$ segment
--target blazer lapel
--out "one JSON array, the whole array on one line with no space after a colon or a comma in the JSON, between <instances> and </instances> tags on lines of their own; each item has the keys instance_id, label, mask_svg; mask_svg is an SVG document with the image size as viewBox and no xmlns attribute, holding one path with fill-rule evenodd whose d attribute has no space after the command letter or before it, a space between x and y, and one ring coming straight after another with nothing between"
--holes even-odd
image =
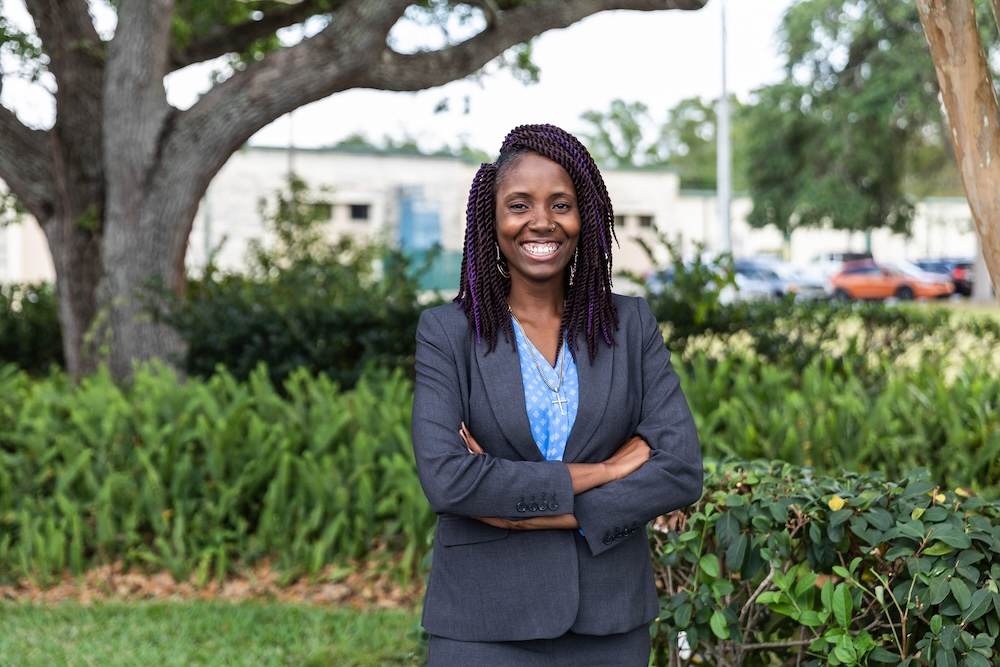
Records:
<instances>
[{"instance_id":1,"label":"blazer lapel","mask_svg":"<svg viewBox=\"0 0 1000 667\"><path fill-rule=\"evenodd\" d=\"M580 402L577 416L569 437L563 459L567 462L577 461L584 452L588 444L597 430L608 404L611 388L612 373L616 348L600 342L601 348L592 366L589 360L589 353L586 342L580 337L577 356L577 367L580 390Z\"/></svg>"},{"instance_id":2,"label":"blazer lapel","mask_svg":"<svg viewBox=\"0 0 1000 667\"><path fill-rule=\"evenodd\" d=\"M476 358L489 402L505 439L523 456L524 460L539 461L543 459L531 433L530 426L525 408L524 391L518 354L504 340L498 340L497 346L492 353L486 354L487 346L480 344L474 345Z\"/></svg>"}]
</instances>

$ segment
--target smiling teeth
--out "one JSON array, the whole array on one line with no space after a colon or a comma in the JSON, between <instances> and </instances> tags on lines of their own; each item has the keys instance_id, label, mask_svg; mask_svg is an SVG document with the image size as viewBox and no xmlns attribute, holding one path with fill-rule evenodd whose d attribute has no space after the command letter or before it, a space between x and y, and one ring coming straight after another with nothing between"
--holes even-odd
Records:
<instances>
[{"instance_id":1,"label":"smiling teeth","mask_svg":"<svg viewBox=\"0 0 1000 667\"><path fill-rule=\"evenodd\" d=\"M554 253L558 248L558 244L551 243L549 244L526 244L524 247L529 254L536 255L545 255Z\"/></svg>"}]
</instances>

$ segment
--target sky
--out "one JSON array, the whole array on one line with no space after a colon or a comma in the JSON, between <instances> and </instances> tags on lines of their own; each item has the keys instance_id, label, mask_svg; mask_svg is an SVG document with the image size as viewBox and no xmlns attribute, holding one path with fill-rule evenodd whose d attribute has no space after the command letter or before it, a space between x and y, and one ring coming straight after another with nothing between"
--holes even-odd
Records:
<instances>
[{"instance_id":1,"label":"sky","mask_svg":"<svg viewBox=\"0 0 1000 667\"><path fill-rule=\"evenodd\" d=\"M782 13L794 0L712 0L700 11L602 12L565 29L546 32L534 44L534 60L541 70L538 84L524 85L502 72L478 82L465 80L417 93L350 90L301 108L258 132L251 141L253 145L311 147L328 146L359 132L377 143L384 137L415 138L425 151L464 143L494 155L509 129L524 123L552 123L574 133L588 129L579 116L587 110L607 111L615 98L647 104L654 120L663 121L668 110L687 97L719 98L722 90L723 7L727 37L727 89L744 99L752 89L781 80L784 68L776 46L776 32ZM449 112L433 113L442 99L449 100Z\"/></svg>"},{"instance_id":2,"label":"sky","mask_svg":"<svg viewBox=\"0 0 1000 667\"><path fill-rule=\"evenodd\" d=\"M533 60L541 69L540 82L525 86L504 72L415 93L356 90L343 92L299 109L262 129L250 140L254 145L309 148L329 146L358 133L379 144L387 136L400 140L414 138L425 151L465 144L494 155L509 129L524 123L552 123L577 134L589 128L580 118L585 111L607 111L614 99L646 103L654 122L664 121L667 110L689 97L718 98L722 91L723 12L725 16L727 89L744 100L752 89L781 80L784 66L777 49L776 32L782 14L795 0L712 0L700 11L602 12L565 29L549 31L536 40ZM36 127L52 126L51 95L13 80L5 86L0 104L14 109L23 120ZM194 67L167 78L168 101L181 108L189 107L208 86L207 67ZM441 100L448 100L448 112L434 113ZM113 13L97 19L112 24L101 27L106 30L113 26ZM5 3L5 11L17 12L19 1Z\"/></svg>"}]
</instances>

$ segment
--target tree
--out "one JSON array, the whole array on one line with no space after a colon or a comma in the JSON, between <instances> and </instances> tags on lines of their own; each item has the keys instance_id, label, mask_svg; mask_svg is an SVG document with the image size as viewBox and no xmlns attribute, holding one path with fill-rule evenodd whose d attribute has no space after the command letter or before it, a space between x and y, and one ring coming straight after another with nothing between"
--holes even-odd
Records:
<instances>
[{"instance_id":1,"label":"tree","mask_svg":"<svg viewBox=\"0 0 1000 667\"><path fill-rule=\"evenodd\" d=\"M117 15L113 36L98 33L88 0L23 0L34 27L24 31L6 20L0 21L0 48L19 63L0 72L0 89L8 77L26 73L51 83L56 114L52 128L36 129L23 124L9 109L0 108L0 176L21 205L42 225L55 263L60 317L69 371L80 375L97 364L97 351L106 345L110 369L119 377L129 376L133 361L169 356L181 347L180 338L167 325L145 316L135 291L153 283L183 291L185 250L200 198L219 169L258 129L300 106L352 88L412 91L437 86L473 73L508 50L549 29L565 27L589 15L611 9L658 10L702 8L708 0L474 0L461 4L439 0L245 0L237 3L220 0L91 0ZM442 47L405 54L392 48L388 32L405 16L480 21L484 28L471 37L447 41ZM163 78L181 68L221 58L227 59L218 82L190 108L182 111L167 104ZM279 40L278 30L299 25L307 37L287 46ZM0 0L0 17L8 17Z\"/></svg>"},{"instance_id":2,"label":"tree","mask_svg":"<svg viewBox=\"0 0 1000 667\"><path fill-rule=\"evenodd\" d=\"M628 103L620 99L614 99L607 113L594 110L585 111L580 117L593 126L593 131L583 133L581 138L597 163L610 167L639 166L656 162L655 147L644 141L644 125L650 122L649 108L641 102Z\"/></svg>"},{"instance_id":3,"label":"tree","mask_svg":"<svg viewBox=\"0 0 1000 667\"><path fill-rule=\"evenodd\" d=\"M716 154L717 146L716 129L718 100L706 101L700 98L688 98L666 112L665 120L658 126L647 106L639 101L630 103L619 99L613 101L608 112L587 111L581 117L594 128L583 134L583 140L599 163L613 167L628 166L669 166L679 169L682 187L696 189L714 189L716 185ZM740 139L744 136L745 125L740 121L742 105L733 97L732 106L738 114L732 131L736 138L734 155L735 189L746 188L744 162L745 156Z\"/></svg>"},{"instance_id":4,"label":"tree","mask_svg":"<svg viewBox=\"0 0 1000 667\"><path fill-rule=\"evenodd\" d=\"M784 16L779 34L788 61L786 81L757 91L757 100L748 108L751 140L749 175L755 207L749 219L754 226L774 225L787 234L799 226L822 226L863 231L885 226L897 232L907 232L913 211L911 199L955 180L948 177L951 149L948 126L936 98L938 90L914 1L872 2L865 0L804 0L791 6Z\"/></svg>"},{"instance_id":5,"label":"tree","mask_svg":"<svg viewBox=\"0 0 1000 667\"><path fill-rule=\"evenodd\" d=\"M944 104L952 128L957 161L995 294L1000 296L1000 162L997 158L1000 145L1000 111L989 61L983 45L973 0L924 0L918 3L919 13L935 68ZM1000 0L990 0L995 22L1000 23Z\"/></svg>"}]
</instances>

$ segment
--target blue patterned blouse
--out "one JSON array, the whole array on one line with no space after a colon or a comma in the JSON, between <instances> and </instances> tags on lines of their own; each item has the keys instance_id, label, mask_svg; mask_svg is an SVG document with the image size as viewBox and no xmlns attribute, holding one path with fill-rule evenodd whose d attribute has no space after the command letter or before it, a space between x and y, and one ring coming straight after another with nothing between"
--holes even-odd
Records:
<instances>
[{"instance_id":1,"label":"blue patterned blouse","mask_svg":"<svg viewBox=\"0 0 1000 667\"><path fill-rule=\"evenodd\" d=\"M527 413L533 437L546 460L562 460L569 435L576 418L579 406L579 381L576 362L570 354L564 341L555 369L551 366L524 333L518 322L514 319L514 328L520 361ZM554 392L542 379L543 372L550 387L558 387L560 391ZM562 381L560 385L560 367L563 363Z\"/></svg>"}]
</instances>

